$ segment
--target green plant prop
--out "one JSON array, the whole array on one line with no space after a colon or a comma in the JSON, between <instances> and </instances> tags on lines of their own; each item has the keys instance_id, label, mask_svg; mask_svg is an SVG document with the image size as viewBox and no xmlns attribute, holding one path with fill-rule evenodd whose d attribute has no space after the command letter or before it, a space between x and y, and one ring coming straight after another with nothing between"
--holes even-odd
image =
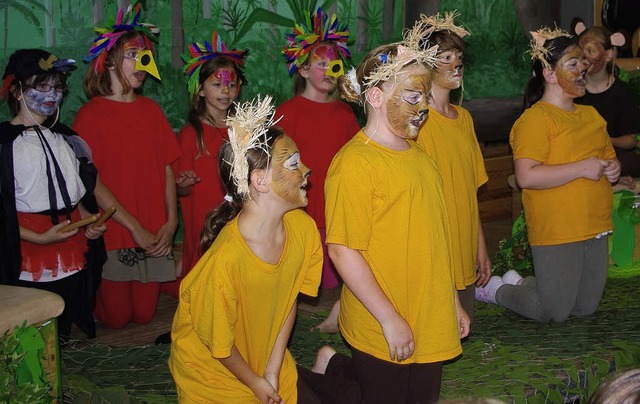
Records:
<instances>
[{"instance_id":1,"label":"green plant prop","mask_svg":"<svg viewBox=\"0 0 640 404\"><path fill-rule=\"evenodd\" d=\"M0 340L0 402L7 403L52 403L51 393L52 389L48 381L40 360L45 343L37 328L32 325L26 328L26 320L21 327L16 327L12 333L5 333Z\"/></svg>"},{"instance_id":2,"label":"green plant prop","mask_svg":"<svg viewBox=\"0 0 640 404\"><path fill-rule=\"evenodd\" d=\"M509 270L513 269L520 273L523 277L533 275L533 264L530 247L528 241L528 234L523 211L513 224L511 237L506 238L500 241L498 245L498 251L491 257L492 269L493 275L502 275Z\"/></svg>"}]
</instances>

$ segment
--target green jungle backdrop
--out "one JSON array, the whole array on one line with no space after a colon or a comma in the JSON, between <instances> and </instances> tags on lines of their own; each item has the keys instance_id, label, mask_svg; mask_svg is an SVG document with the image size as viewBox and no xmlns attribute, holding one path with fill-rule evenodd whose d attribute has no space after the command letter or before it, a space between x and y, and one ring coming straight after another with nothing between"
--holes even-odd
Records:
<instances>
[{"instance_id":1,"label":"green jungle backdrop","mask_svg":"<svg viewBox=\"0 0 640 404\"><path fill-rule=\"evenodd\" d=\"M142 21L154 23L161 30L156 57L162 81L149 78L143 92L160 103L173 127L178 130L186 120L188 105L186 78L181 71L182 63L178 56L185 50L184 43L173 46L181 23L185 42L210 40L212 30L218 30L227 45L251 50L245 67L249 84L243 87L242 100L260 94L271 94L278 104L292 96L292 83L280 51L284 43L284 35L303 10L324 6L337 13L340 21L348 23L351 33L353 63L357 64L370 48L402 38L403 1L395 1L393 9L384 14L382 0L359 1L349 0L142 0ZM71 125L75 113L86 100L82 88L82 81L86 68L81 61L94 37L94 27L115 16L118 6L129 1L119 0L0 0L0 68L2 72L11 53L20 48L45 48L57 55L77 59L79 68L70 77L70 91L62 107L61 120ZM459 19L472 33L467 40L464 98L512 97L521 95L529 73L529 63L525 54L528 42L516 16L512 2L504 0L441 0L440 11L457 9L461 15ZM383 20L392 21L393 29L388 38L383 38ZM0 120L7 120L10 115L5 102L0 107Z\"/></svg>"}]
</instances>

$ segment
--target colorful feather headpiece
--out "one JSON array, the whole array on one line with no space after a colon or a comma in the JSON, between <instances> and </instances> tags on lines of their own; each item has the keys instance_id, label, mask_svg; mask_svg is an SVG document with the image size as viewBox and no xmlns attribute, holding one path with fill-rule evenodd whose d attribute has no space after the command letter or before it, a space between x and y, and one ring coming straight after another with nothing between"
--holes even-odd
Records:
<instances>
[{"instance_id":1,"label":"colorful feather headpiece","mask_svg":"<svg viewBox=\"0 0 640 404\"><path fill-rule=\"evenodd\" d=\"M250 198L248 175L249 177L249 167L247 159L247 152L251 149L261 149L268 155L270 155L267 144L268 138L267 133L270 127L277 123L274 119L275 106L272 103L272 97L266 95L262 100L259 96L253 100L240 105L236 103L237 110L235 115L227 118L226 123L228 127L228 136L233 152L233 162L227 162L231 167L231 176L237 188L239 194L243 199Z\"/></svg>"},{"instance_id":2,"label":"colorful feather headpiece","mask_svg":"<svg viewBox=\"0 0 640 404\"><path fill-rule=\"evenodd\" d=\"M110 19L104 27L96 27L95 31L98 35L93 41L89 51L89 55L82 58L86 62L93 62L95 71L101 73L104 71L104 63L106 59L107 52L112 48L123 35L129 32L134 31L140 32L144 38L147 48L151 50L152 46L151 41L157 41L156 35L159 33L159 29L152 24L139 22L141 11L141 7L140 3L130 5L126 10L123 8L119 9L115 21Z\"/></svg>"},{"instance_id":3,"label":"colorful feather headpiece","mask_svg":"<svg viewBox=\"0 0 640 404\"><path fill-rule=\"evenodd\" d=\"M331 42L336 46L343 61L351 57L347 44L349 33L347 25L340 27L336 14L332 14L330 17L319 7L315 13L309 13L305 15L306 19L303 25L296 23L292 32L286 35L287 43L284 47L282 52L288 64L289 70L291 76L298 68L304 64L312 50L321 43L326 42Z\"/></svg>"},{"instance_id":4,"label":"colorful feather headpiece","mask_svg":"<svg viewBox=\"0 0 640 404\"><path fill-rule=\"evenodd\" d=\"M456 11L451 12L445 12L442 18L439 13L432 16L427 16L421 13L420 19L426 29L424 33L427 36L434 32L447 30L462 38L463 38L471 33L463 27L455 24L455 20L460 14Z\"/></svg>"},{"instance_id":5,"label":"colorful feather headpiece","mask_svg":"<svg viewBox=\"0 0 640 404\"><path fill-rule=\"evenodd\" d=\"M198 92L199 84L199 75L203 64L208 61L221 56L227 58L236 65L239 79L242 83L247 83L240 66L244 65L245 58L248 54L248 50L228 49L215 30L213 31L211 43L204 41L204 43L194 42L188 45L188 54L183 55L182 57L186 64L183 71L189 77L188 84L188 89L192 97Z\"/></svg>"},{"instance_id":6,"label":"colorful feather headpiece","mask_svg":"<svg viewBox=\"0 0 640 404\"><path fill-rule=\"evenodd\" d=\"M535 31L530 32L533 38L530 43L531 48L529 52L533 61L540 60L544 68L552 68L547 60L547 58L552 48L546 48L544 45L546 41L561 37L566 37L571 38L571 35L567 32L557 27L553 30L547 27Z\"/></svg>"}]
</instances>

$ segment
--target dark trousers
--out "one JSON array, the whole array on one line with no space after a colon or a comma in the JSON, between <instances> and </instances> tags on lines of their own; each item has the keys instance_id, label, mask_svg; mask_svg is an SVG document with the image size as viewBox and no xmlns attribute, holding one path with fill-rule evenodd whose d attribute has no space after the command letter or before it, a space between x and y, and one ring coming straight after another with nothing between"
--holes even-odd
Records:
<instances>
[{"instance_id":1,"label":"dark trousers","mask_svg":"<svg viewBox=\"0 0 640 404\"><path fill-rule=\"evenodd\" d=\"M398 364L378 359L370 355L352 348L352 357L337 353L331 359L324 375L317 374L305 369L299 369L299 378L303 380L323 403L340 404L350 404L359 403L372 404L419 403L431 404L438 401L440 391L442 372L442 362L414 364Z\"/></svg>"},{"instance_id":2,"label":"dark trousers","mask_svg":"<svg viewBox=\"0 0 640 404\"><path fill-rule=\"evenodd\" d=\"M84 302L87 289L87 270L81 270L77 273L59 280L50 282L42 282L18 281L16 286L29 287L49 291L57 294L63 298L65 305L64 311L58 318L58 331L60 338L63 342L69 338L72 323L75 323L91 338L95 337L95 325L92 313L92 307L88 307Z\"/></svg>"}]
</instances>

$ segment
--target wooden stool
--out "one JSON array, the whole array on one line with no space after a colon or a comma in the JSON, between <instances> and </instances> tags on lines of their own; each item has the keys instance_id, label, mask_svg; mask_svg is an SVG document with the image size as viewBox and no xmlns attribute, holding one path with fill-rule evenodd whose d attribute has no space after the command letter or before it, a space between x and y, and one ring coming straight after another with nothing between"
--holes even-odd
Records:
<instances>
[{"instance_id":1,"label":"wooden stool","mask_svg":"<svg viewBox=\"0 0 640 404\"><path fill-rule=\"evenodd\" d=\"M52 394L60 403L62 399L61 366L57 326L57 317L64 311L64 302L62 298L54 293L33 288L0 285L0 335L11 334L16 327L20 327L26 322L27 329L33 325L44 341L44 349L40 352L29 352L28 344L21 344L23 351L30 355L38 355L42 369L52 388Z\"/></svg>"}]
</instances>

